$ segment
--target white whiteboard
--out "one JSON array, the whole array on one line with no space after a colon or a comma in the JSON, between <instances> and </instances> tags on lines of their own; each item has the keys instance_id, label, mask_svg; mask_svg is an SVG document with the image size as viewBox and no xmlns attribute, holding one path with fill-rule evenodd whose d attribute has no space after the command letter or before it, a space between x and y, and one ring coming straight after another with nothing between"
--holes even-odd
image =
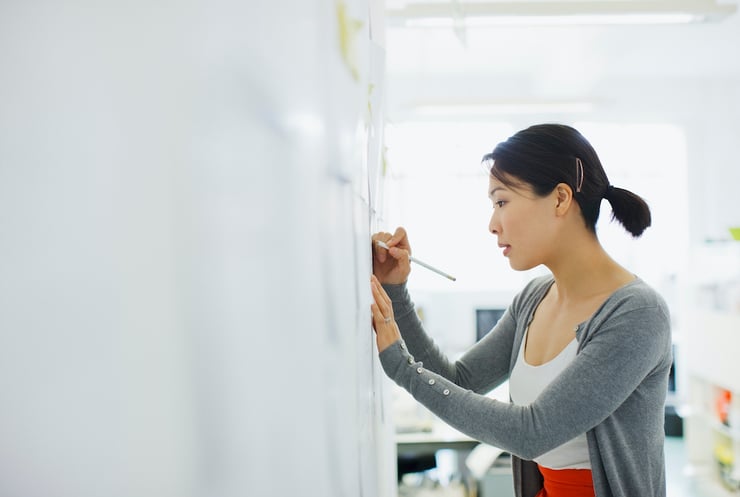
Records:
<instances>
[{"instance_id":1,"label":"white whiteboard","mask_svg":"<svg viewBox=\"0 0 740 497\"><path fill-rule=\"evenodd\" d=\"M71 0L42 4L12 0L0 3L0 286L0 492L7 497L320 495L328 497L395 495L395 455L381 377L369 324L369 234L381 215L382 173L380 169L382 52L370 39L369 12L378 10L366 1L329 2L130 1L104 1L84 10ZM350 47L339 45L350 32Z\"/></svg>"}]
</instances>

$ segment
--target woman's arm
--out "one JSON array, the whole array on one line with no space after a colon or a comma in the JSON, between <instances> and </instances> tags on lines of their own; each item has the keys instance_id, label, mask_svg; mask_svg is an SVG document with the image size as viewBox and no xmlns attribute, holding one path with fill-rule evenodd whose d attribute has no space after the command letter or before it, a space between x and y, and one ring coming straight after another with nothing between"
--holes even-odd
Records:
<instances>
[{"instance_id":1,"label":"woman's arm","mask_svg":"<svg viewBox=\"0 0 740 497\"><path fill-rule=\"evenodd\" d=\"M425 368L438 374L466 389L481 393L487 392L504 381L508 376L516 323L513 317L508 310L490 333L472 347L458 361L450 361L424 329L423 324L416 313L405 284L383 285L392 305L392 313L409 352L418 361L423 362Z\"/></svg>"},{"instance_id":2,"label":"woman's arm","mask_svg":"<svg viewBox=\"0 0 740 497\"><path fill-rule=\"evenodd\" d=\"M490 399L428 368L399 341L380 352L381 363L388 376L412 394L417 400L450 425L472 437L500 448L526 459L532 459L591 429L622 406L624 416L644 416L644 410L661 408L665 393L663 375L667 373L670 362L670 334L667 310L663 305L624 305L613 311L589 333L588 342L568 368L551 383L530 406L519 406ZM435 365L439 358L422 347L422 352L430 357ZM454 368L456 381L460 376L458 363Z\"/></svg>"}]
</instances>

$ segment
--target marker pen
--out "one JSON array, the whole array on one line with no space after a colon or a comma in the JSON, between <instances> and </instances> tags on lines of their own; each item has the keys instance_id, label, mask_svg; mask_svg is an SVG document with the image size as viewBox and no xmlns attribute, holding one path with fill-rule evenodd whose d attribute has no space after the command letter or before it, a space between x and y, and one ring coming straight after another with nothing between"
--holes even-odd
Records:
<instances>
[{"instance_id":1,"label":"marker pen","mask_svg":"<svg viewBox=\"0 0 740 497\"><path fill-rule=\"evenodd\" d=\"M440 275L451 280L452 281L456 281L456 278L428 264L419 260L412 256L409 256L410 261L415 263ZM377 245L385 249L389 249L388 245L383 242L378 240L376 241Z\"/></svg>"}]
</instances>

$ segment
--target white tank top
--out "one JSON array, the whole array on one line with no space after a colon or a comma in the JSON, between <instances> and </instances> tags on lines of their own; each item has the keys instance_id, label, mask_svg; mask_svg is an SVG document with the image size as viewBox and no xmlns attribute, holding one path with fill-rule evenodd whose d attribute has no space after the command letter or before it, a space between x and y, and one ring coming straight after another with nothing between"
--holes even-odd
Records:
<instances>
[{"instance_id":1,"label":"white tank top","mask_svg":"<svg viewBox=\"0 0 740 497\"><path fill-rule=\"evenodd\" d=\"M538 366L529 365L524 358L524 352L528 333L528 328L523 338L515 365L511 373L509 381L509 392L513 403L522 406L531 404L556 376L560 374L576 356L578 342L575 338L554 358L548 362ZM534 459L538 464L551 469L591 469L585 432L556 448Z\"/></svg>"}]
</instances>

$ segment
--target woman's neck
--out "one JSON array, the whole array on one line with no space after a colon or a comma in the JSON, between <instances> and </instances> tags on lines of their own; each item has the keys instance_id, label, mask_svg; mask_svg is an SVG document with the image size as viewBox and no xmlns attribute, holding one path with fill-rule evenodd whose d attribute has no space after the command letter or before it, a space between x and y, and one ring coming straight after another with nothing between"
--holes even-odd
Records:
<instances>
[{"instance_id":1,"label":"woman's neck","mask_svg":"<svg viewBox=\"0 0 740 497\"><path fill-rule=\"evenodd\" d=\"M608 255L594 235L582 237L578 240L572 240L559 252L559 256L547 265L554 277L557 290L558 300L564 303L571 301L578 301L612 292L634 279L634 275L621 266Z\"/></svg>"}]
</instances>

